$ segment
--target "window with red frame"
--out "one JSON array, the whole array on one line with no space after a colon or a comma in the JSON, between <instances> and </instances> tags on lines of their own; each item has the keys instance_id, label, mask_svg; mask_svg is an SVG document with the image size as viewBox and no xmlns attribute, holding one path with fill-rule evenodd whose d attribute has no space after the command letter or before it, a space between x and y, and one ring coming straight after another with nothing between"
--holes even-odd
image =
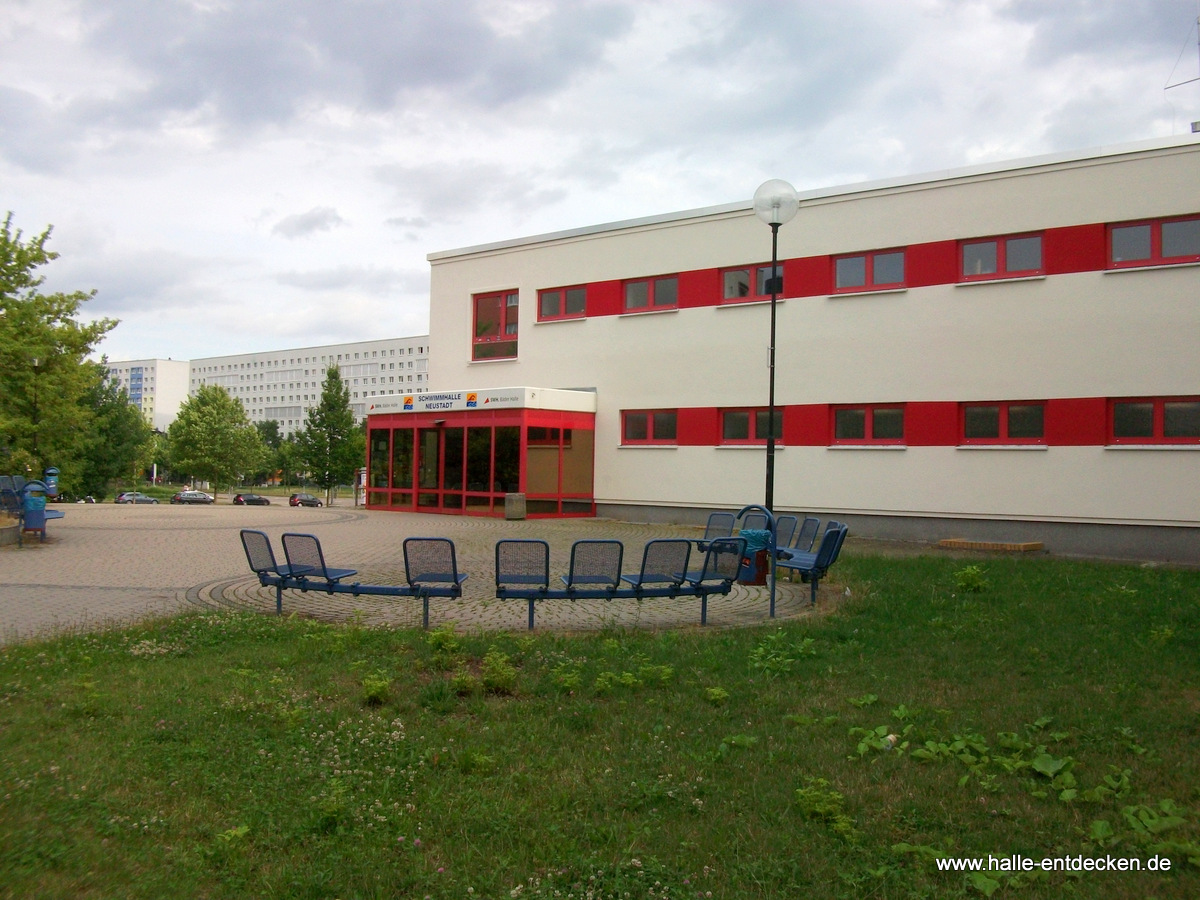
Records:
<instances>
[{"instance_id":1,"label":"window with red frame","mask_svg":"<svg viewBox=\"0 0 1200 900\"><path fill-rule=\"evenodd\" d=\"M965 281L1020 277L1044 274L1042 235L1019 235L1013 236L964 241L960 245L961 277Z\"/></svg>"},{"instance_id":2,"label":"window with red frame","mask_svg":"<svg viewBox=\"0 0 1200 900\"><path fill-rule=\"evenodd\" d=\"M517 292L500 292L473 296L473 337L472 360L484 360L517 357L517 345L519 301Z\"/></svg>"},{"instance_id":3,"label":"window with red frame","mask_svg":"<svg viewBox=\"0 0 1200 900\"><path fill-rule=\"evenodd\" d=\"M905 279L905 255L903 250L890 250L836 257L834 261L834 283L836 292L846 292L867 291L902 287Z\"/></svg>"},{"instance_id":4,"label":"window with red frame","mask_svg":"<svg viewBox=\"0 0 1200 900\"><path fill-rule=\"evenodd\" d=\"M833 411L833 439L835 444L902 444L904 440L904 407L894 405L868 405L858 406L835 407Z\"/></svg>"},{"instance_id":5,"label":"window with red frame","mask_svg":"<svg viewBox=\"0 0 1200 900\"><path fill-rule=\"evenodd\" d=\"M1112 400L1110 404L1110 439L1113 444L1130 443L1135 444L1170 443L1200 444L1200 397L1182 397L1178 398L1145 398Z\"/></svg>"},{"instance_id":6,"label":"window with red frame","mask_svg":"<svg viewBox=\"0 0 1200 900\"><path fill-rule=\"evenodd\" d=\"M586 312L586 301L587 291L585 286L570 287L550 289L539 291L538 319L542 321L583 317Z\"/></svg>"},{"instance_id":7,"label":"window with red frame","mask_svg":"<svg viewBox=\"0 0 1200 900\"><path fill-rule=\"evenodd\" d=\"M989 443L1012 444L1029 443L1033 444L1044 443L1044 403L1016 401L992 403L966 404L961 405L960 430L962 444L985 444Z\"/></svg>"},{"instance_id":8,"label":"window with red frame","mask_svg":"<svg viewBox=\"0 0 1200 900\"><path fill-rule=\"evenodd\" d=\"M675 275L626 282L624 286L624 310L629 311L639 311L652 309L675 308L678 303L678 279Z\"/></svg>"},{"instance_id":9,"label":"window with red frame","mask_svg":"<svg viewBox=\"0 0 1200 900\"><path fill-rule=\"evenodd\" d=\"M773 280L776 294L783 295L783 265L777 265L774 270L774 280L772 276L772 267L768 264L723 270L722 275L723 292L722 297L725 302L749 301L767 299L771 297Z\"/></svg>"},{"instance_id":10,"label":"window with red frame","mask_svg":"<svg viewBox=\"0 0 1200 900\"><path fill-rule=\"evenodd\" d=\"M1109 225L1109 260L1112 267L1157 265L1196 261L1200 261L1200 217Z\"/></svg>"},{"instance_id":11,"label":"window with red frame","mask_svg":"<svg viewBox=\"0 0 1200 900\"><path fill-rule=\"evenodd\" d=\"M622 412L622 444L675 444L677 439L677 410L638 410Z\"/></svg>"},{"instance_id":12,"label":"window with red frame","mask_svg":"<svg viewBox=\"0 0 1200 900\"><path fill-rule=\"evenodd\" d=\"M766 442L769 430L768 421L769 409L755 408L757 409L728 409L721 412L722 444L757 444ZM783 434L783 408L775 407L775 441L781 441Z\"/></svg>"}]
</instances>

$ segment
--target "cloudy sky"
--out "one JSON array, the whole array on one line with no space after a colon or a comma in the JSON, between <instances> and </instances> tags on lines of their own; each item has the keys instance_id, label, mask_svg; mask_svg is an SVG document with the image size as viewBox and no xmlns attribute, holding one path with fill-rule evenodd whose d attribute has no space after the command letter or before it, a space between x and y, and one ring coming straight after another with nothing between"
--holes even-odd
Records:
<instances>
[{"instance_id":1,"label":"cloudy sky","mask_svg":"<svg viewBox=\"0 0 1200 900\"><path fill-rule=\"evenodd\" d=\"M50 289L98 289L86 313L122 320L101 348L111 358L190 358L424 333L428 330L428 252L750 198L760 182L778 176L804 189L1187 133L1200 114L1200 83L1165 89L1200 75L1196 27L1198 0L394 0L0 0L0 205L29 236L53 224L52 246L62 257L46 270Z\"/></svg>"}]
</instances>

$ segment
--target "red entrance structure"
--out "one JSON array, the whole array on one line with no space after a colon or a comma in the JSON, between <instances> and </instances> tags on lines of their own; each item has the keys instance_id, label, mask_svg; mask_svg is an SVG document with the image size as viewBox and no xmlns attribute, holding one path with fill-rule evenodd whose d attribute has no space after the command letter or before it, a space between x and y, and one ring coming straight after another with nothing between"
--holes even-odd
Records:
<instances>
[{"instance_id":1,"label":"red entrance structure","mask_svg":"<svg viewBox=\"0 0 1200 900\"><path fill-rule=\"evenodd\" d=\"M513 497L521 497L528 517L594 516L594 459L595 393L522 387L485 390L407 395L374 403L368 411L367 508L463 515L503 516L514 509Z\"/></svg>"}]
</instances>

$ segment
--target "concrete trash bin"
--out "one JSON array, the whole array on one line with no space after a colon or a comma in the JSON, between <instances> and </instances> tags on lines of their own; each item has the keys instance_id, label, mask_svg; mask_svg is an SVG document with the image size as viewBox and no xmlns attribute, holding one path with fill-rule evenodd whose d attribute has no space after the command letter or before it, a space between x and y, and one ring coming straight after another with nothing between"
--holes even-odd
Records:
<instances>
[{"instance_id":1,"label":"concrete trash bin","mask_svg":"<svg viewBox=\"0 0 1200 900\"><path fill-rule=\"evenodd\" d=\"M522 493L507 493L505 496L505 520L522 520L526 519L526 495Z\"/></svg>"}]
</instances>

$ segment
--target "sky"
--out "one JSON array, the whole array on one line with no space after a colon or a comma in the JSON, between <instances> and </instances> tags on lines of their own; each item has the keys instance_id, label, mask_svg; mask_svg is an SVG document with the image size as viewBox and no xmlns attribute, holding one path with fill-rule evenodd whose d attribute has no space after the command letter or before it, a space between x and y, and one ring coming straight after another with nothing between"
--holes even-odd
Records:
<instances>
[{"instance_id":1,"label":"sky","mask_svg":"<svg viewBox=\"0 0 1200 900\"><path fill-rule=\"evenodd\" d=\"M749 200L759 183L774 177L811 189L1185 134L1200 116L1200 82L1169 86L1200 77L1196 27L1200 0L309 0L0 0L0 208L28 238L53 225L44 291L96 290L81 317L121 320L98 349L111 359L196 358L428 333L429 253L603 223Z\"/></svg>"}]
</instances>

